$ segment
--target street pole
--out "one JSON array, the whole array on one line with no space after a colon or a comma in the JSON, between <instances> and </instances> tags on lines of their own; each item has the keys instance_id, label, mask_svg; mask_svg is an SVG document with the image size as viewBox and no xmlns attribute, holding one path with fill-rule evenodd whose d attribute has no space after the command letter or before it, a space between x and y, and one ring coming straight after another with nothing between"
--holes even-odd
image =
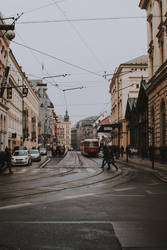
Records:
<instances>
[{"instance_id":1,"label":"street pole","mask_svg":"<svg viewBox=\"0 0 167 250\"><path fill-rule=\"evenodd\" d=\"M126 148L126 160L128 163L128 127L127 129L127 141L126 145L127 143Z\"/></svg>"},{"instance_id":2,"label":"street pole","mask_svg":"<svg viewBox=\"0 0 167 250\"><path fill-rule=\"evenodd\" d=\"M154 127L151 128L152 140L152 169L154 169L154 161L155 163L154 154L154 148L155 144L154 135Z\"/></svg>"}]
</instances>

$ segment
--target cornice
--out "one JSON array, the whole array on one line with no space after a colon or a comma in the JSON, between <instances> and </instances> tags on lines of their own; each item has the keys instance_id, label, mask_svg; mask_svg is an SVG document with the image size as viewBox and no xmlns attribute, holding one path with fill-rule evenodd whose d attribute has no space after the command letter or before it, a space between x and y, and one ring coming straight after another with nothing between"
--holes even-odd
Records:
<instances>
[{"instance_id":1,"label":"cornice","mask_svg":"<svg viewBox=\"0 0 167 250\"><path fill-rule=\"evenodd\" d=\"M148 81L148 87L146 91L147 93L148 94L155 89L157 85L162 83L166 78L167 80L167 62L166 60L154 74L152 78Z\"/></svg>"},{"instance_id":2,"label":"cornice","mask_svg":"<svg viewBox=\"0 0 167 250\"><path fill-rule=\"evenodd\" d=\"M149 1L150 0L141 0L139 4L139 7L142 9L146 9L148 5Z\"/></svg>"}]
</instances>

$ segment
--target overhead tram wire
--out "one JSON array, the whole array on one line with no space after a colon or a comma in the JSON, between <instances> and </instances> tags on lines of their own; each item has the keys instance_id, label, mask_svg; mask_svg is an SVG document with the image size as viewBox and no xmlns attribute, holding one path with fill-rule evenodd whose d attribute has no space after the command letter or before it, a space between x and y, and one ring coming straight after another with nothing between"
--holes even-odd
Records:
<instances>
[{"instance_id":1,"label":"overhead tram wire","mask_svg":"<svg viewBox=\"0 0 167 250\"><path fill-rule=\"evenodd\" d=\"M26 14L34 12L42 9L45 8L49 7L54 5L54 3L50 3L45 5L29 10L30 11L25 11L24 14ZM62 2L66 0L58 0L60 1L55 1L58 2Z\"/></svg>"},{"instance_id":2,"label":"overhead tram wire","mask_svg":"<svg viewBox=\"0 0 167 250\"><path fill-rule=\"evenodd\" d=\"M143 20L141 19L145 19L148 17L146 16L129 16L125 17L121 16L123 17L109 17L93 18L74 18L66 20L67 19L63 19L47 20L31 21L18 22L18 24L36 24L53 23L57 23L70 22L68 21L73 22L82 22L99 21L103 21L120 20L126 20L139 19ZM162 16L160 16L153 16L153 18L158 18ZM161 17L166 17L164 16L163 16Z\"/></svg>"},{"instance_id":3,"label":"overhead tram wire","mask_svg":"<svg viewBox=\"0 0 167 250\"><path fill-rule=\"evenodd\" d=\"M100 67L103 68L104 68L104 66L97 56L96 55L93 50L88 44L84 38L79 31L70 20L63 10L55 0L52 0L55 4L59 11L61 12L64 17L68 22L71 27L77 35L83 44L90 53L95 59L95 60Z\"/></svg>"},{"instance_id":4,"label":"overhead tram wire","mask_svg":"<svg viewBox=\"0 0 167 250\"><path fill-rule=\"evenodd\" d=\"M62 59L55 56L49 54L45 52L39 51L41 50L35 49L33 48L17 42L15 41L11 41L15 44L21 46L25 48L33 51L40 54L48 57L60 62L68 65L75 68L79 69L83 71L85 71L89 73L97 76L104 79L105 78L101 75L97 73L87 69L81 66L74 64Z\"/></svg>"},{"instance_id":5,"label":"overhead tram wire","mask_svg":"<svg viewBox=\"0 0 167 250\"><path fill-rule=\"evenodd\" d=\"M22 11L23 14L27 14L38 11L39 10L49 7L55 5L52 3L48 3L50 4L46 4L39 7L36 7L36 8L25 11ZM67 0L59 0L57 1L58 3L63 2ZM12 19L10 18L3 18L4 20L7 19Z\"/></svg>"}]
</instances>

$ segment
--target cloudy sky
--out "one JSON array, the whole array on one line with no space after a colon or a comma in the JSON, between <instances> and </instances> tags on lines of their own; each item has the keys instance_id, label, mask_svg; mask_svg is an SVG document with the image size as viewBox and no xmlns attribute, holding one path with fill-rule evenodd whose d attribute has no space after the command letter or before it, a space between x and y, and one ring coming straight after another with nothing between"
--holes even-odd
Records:
<instances>
[{"instance_id":1,"label":"cloudy sky","mask_svg":"<svg viewBox=\"0 0 167 250\"><path fill-rule=\"evenodd\" d=\"M110 112L109 80L113 75L108 76L106 80L103 76L105 72L112 74L118 65L146 53L146 23L145 12L138 7L139 0L45 0L30 0L26 1L20 0L5 0L1 6L1 11L4 17L8 17L22 15L16 23L16 36L11 44L11 48L16 58L26 74L31 79L41 79L47 76L56 76L64 74L69 74L65 77L48 78L44 80L48 83L48 94L55 107L55 111L57 115L64 115L66 108L68 111L73 124L77 121L89 116L98 115L105 111Z\"/></svg>"}]
</instances>

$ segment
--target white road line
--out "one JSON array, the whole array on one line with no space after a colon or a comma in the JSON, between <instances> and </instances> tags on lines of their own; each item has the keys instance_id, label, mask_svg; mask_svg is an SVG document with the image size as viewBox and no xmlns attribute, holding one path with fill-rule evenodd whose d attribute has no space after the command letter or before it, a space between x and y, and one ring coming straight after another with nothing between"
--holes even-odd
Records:
<instances>
[{"instance_id":1,"label":"white road line","mask_svg":"<svg viewBox=\"0 0 167 250\"><path fill-rule=\"evenodd\" d=\"M159 193L148 191L150 190L146 190L146 193L150 195L167 195L167 193L159 192Z\"/></svg>"},{"instance_id":2,"label":"white road line","mask_svg":"<svg viewBox=\"0 0 167 250\"><path fill-rule=\"evenodd\" d=\"M64 199L72 199L85 197L90 196L96 195L94 193L90 193L88 194L83 194L79 195L69 196L64 197Z\"/></svg>"},{"instance_id":3,"label":"white road line","mask_svg":"<svg viewBox=\"0 0 167 250\"><path fill-rule=\"evenodd\" d=\"M127 194L123 195L115 195L117 194L113 195L112 194L108 196L117 197L145 197L145 195L125 195Z\"/></svg>"},{"instance_id":4,"label":"white road line","mask_svg":"<svg viewBox=\"0 0 167 250\"><path fill-rule=\"evenodd\" d=\"M9 224L111 224L114 222L112 221L1 221L1 225L2 223Z\"/></svg>"},{"instance_id":5,"label":"white road line","mask_svg":"<svg viewBox=\"0 0 167 250\"><path fill-rule=\"evenodd\" d=\"M17 204L11 205L0 207L0 210L8 209L15 208L23 207L32 205L32 203L24 203L20 204Z\"/></svg>"},{"instance_id":6,"label":"white road line","mask_svg":"<svg viewBox=\"0 0 167 250\"><path fill-rule=\"evenodd\" d=\"M113 190L118 192L121 191L125 191L132 190L136 189L136 187L128 187L124 188L115 189Z\"/></svg>"}]
</instances>

